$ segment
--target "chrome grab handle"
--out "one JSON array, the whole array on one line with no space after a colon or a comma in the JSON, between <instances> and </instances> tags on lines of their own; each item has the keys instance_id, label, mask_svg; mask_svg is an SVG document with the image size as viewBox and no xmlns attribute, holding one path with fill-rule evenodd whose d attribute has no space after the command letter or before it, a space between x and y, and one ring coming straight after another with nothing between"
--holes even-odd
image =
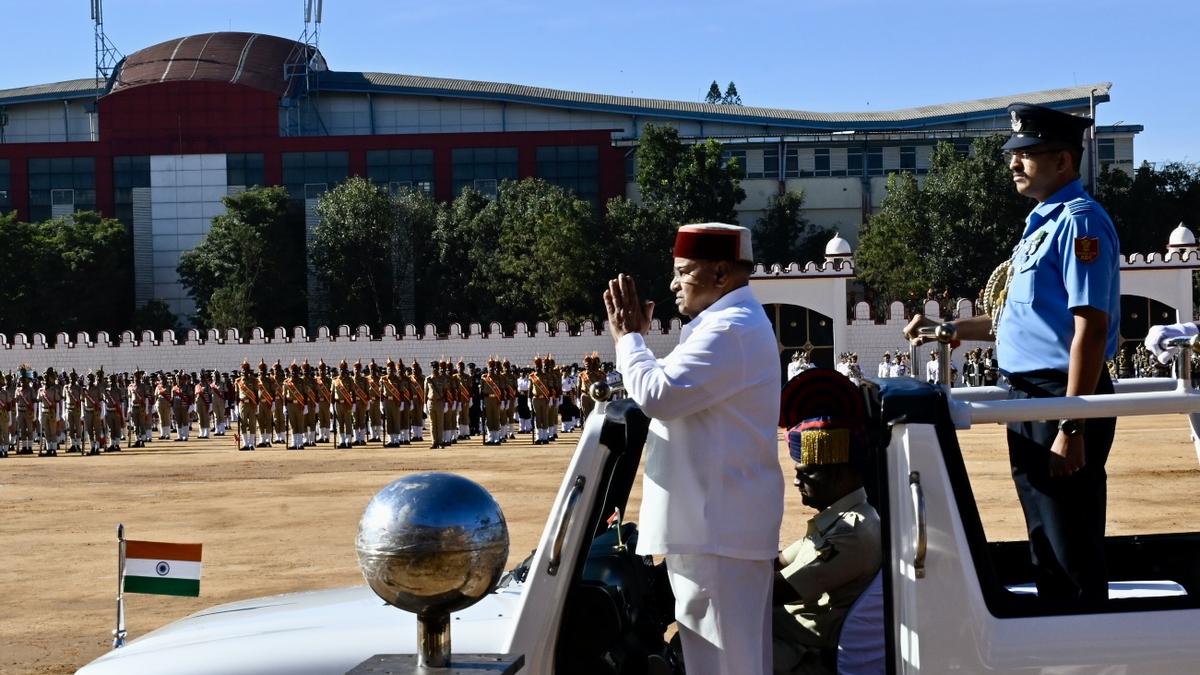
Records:
<instances>
[{"instance_id":1,"label":"chrome grab handle","mask_svg":"<svg viewBox=\"0 0 1200 675\"><path fill-rule=\"evenodd\" d=\"M571 519L576 505L582 493L586 481L583 475L576 477L575 482L560 511L547 568L548 575L556 575L562 559L562 551Z\"/></svg>"},{"instance_id":2,"label":"chrome grab handle","mask_svg":"<svg viewBox=\"0 0 1200 675\"><path fill-rule=\"evenodd\" d=\"M927 549L926 504L923 489L920 483L920 472L912 471L909 476L911 493L913 499L916 518L916 539L913 563L916 578L921 579L925 577L925 561Z\"/></svg>"}]
</instances>

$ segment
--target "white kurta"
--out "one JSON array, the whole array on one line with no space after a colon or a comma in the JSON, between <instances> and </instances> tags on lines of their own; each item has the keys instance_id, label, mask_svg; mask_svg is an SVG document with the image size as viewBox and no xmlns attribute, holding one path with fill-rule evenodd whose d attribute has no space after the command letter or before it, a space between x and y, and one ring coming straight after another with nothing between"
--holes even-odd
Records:
<instances>
[{"instance_id":1,"label":"white kurta","mask_svg":"<svg viewBox=\"0 0 1200 675\"><path fill-rule=\"evenodd\" d=\"M778 455L777 426L780 405L777 344L770 322L748 286L731 291L682 328L680 344L663 359L656 359L639 334L626 334L616 344L617 366L628 394L652 420L649 429L637 549L638 554L712 554L749 560L770 560L777 555L783 508L784 480Z\"/></svg>"}]
</instances>

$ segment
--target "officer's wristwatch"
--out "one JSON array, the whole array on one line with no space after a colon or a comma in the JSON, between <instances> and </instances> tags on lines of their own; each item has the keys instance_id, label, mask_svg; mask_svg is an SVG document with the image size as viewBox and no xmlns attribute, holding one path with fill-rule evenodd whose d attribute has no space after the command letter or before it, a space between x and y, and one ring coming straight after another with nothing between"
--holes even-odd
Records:
<instances>
[{"instance_id":1,"label":"officer's wristwatch","mask_svg":"<svg viewBox=\"0 0 1200 675\"><path fill-rule=\"evenodd\" d=\"M1066 436L1071 437L1080 435L1083 431L1083 423L1077 420L1071 419L1064 419L1060 421L1060 431Z\"/></svg>"}]
</instances>

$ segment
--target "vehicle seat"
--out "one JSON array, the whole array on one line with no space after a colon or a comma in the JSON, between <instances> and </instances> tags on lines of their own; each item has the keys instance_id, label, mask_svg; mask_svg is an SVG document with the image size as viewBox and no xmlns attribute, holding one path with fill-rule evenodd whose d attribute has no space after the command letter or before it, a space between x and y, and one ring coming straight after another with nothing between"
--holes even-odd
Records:
<instances>
[{"instance_id":1,"label":"vehicle seat","mask_svg":"<svg viewBox=\"0 0 1200 675\"><path fill-rule=\"evenodd\" d=\"M839 636L837 651L837 672L841 675L883 675L886 671L886 658L882 569L849 608Z\"/></svg>"}]
</instances>

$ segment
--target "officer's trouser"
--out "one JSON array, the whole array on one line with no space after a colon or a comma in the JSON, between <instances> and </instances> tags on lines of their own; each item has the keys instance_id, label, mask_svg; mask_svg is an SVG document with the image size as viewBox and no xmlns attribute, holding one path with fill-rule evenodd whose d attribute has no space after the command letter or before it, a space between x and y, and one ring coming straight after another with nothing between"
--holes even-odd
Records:
<instances>
[{"instance_id":1,"label":"officer's trouser","mask_svg":"<svg viewBox=\"0 0 1200 675\"><path fill-rule=\"evenodd\" d=\"M367 409L368 423L373 437L378 434L381 423L380 400L372 398Z\"/></svg>"},{"instance_id":2,"label":"officer's trouser","mask_svg":"<svg viewBox=\"0 0 1200 675\"><path fill-rule=\"evenodd\" d=\"M226 413L225 402L220 399L214 399L213 406L213 412L215 420L215 424L218 428L219 431L222 430L226 422Z\"/></svg>"},{"instance_id":3,"label":"officer's trouser","mask_svg":"<svg viewBox=\"0 0 1200 675\"><path fill-rule=\"evenodd\" d=\"M317 405L318 425L323 433L330 428L331 418L330 402L322 401Z\"/></svg>"},{"instance_id":4,"label":"officer's trouser","mask_svg":"<svg viewBox=\"0 0 1200 675\"><path fill-rule=\"evenodd\" d=\"M274 402L273 411L273 429L275 434L281 436L286 435L287 425L287 414L285 400L281 397L277 397Z\"/></svg>"},{"instance_id":5,"label":"officer's trouser","mask_svg":"<svg viewBox=\"0 0 1200 675\"><path fill-rule=\"evenodd\" d=\"M67 430L68 438L72 445L77 445L80 443L82 424L80 411L74 405L67 415Z\"/></svg>"},{"instance_id":6,"label":"officer's trouser","mask_svg":"<svg viewBox=\"0 0 1200 675\"><path fill-rule=\"evenodd\" d=\"M444 429L445 413L444 409L445 405L441 400L432 400L427 403L427 413L430 420L431 428L431 434L434 443L440 444L443 440L442 434Z\"/></svg>"},{"instance_id":7,"label":"officer's trouser","mask_svg":"<svg viewBox=\"0 0 1200 675\"><path fill-rule=\"evenodd\" d=\"M172 416L172 411L170 403L166 401L159 400L156 407L159 425L159 432L160 438L168 438L170 433Z\"/></svg>"},{"instance_id":8,"label":"officer's trouser","mask_svg":"<svg viewBox=\"0 0 1200 675\"><path fill-rule=\"evenodd\" d=\"M501 414L500 401L494 397L489 397L485 399L484 411L485 409L485 421L488 432L495 433L500 432L502 423L501 420Z\"/></svg>"},{"instance_id":9,"label":"officer's trouser","mask_svg":"<svg viewBox=\"0 0 1200 675\"><path fill-rule=\"evenodd\" d=\"M130 441L140 441L147 432L146 418L143 407L134 407L131 411L131 421L134 427L136 438Z\"/></svg>"},{"instance_id":10,"label":"officer's trouser","mask_svg":"<svg viewBox=\"0 0 1200 675\"><path fill-rule=\"evenodd\" d=\"M94 409L84 409L82 415L82 421L83 429L91 445L96 445L101 443L101 438L105 435L101 418L98 410Z\"/></svg>"},{"instance_id":11,"label":"officer's trouser","mask_svg":"<svg viewBox=\"0 0 1200 675\"><path fill-rule=\"evenodd\" d=\"M445 410L442 416L442 431L452 439L457 436L457 427L455 421L454 403L450 402L443 402Z\"/></svg>"},{"instance_id":12,"label":"officer's trouser","mask_svg":"<svg viewBox=\"0 0 1200 675\"><path fill-rule=\"evenodd\" d=\"M595 405L595 401L589 396L583 396L581 399L581 417L584 421L589 416Z\"/></svg>"},{"instance_id":13,"label":"officer's trouser","mask_svg":"<svg viewBox=\"0 0 1200 675\"><path fill-rule=\"evenodd\" d=\"M174 415L178 436L186 440L189 435L191 422L189 416L189 406L179 403L174 406Z\"/></svg>"},{"instance_id":14,"label":"officer's trouser","mask_svg":"<svg viewBox=\"0 0 1200 675\"><path fill-rule=\"evenodd\" d=\"M400 418L399 403L393 400L389 399L383 402L384 426L384 432L387 436L387 443L397 439L392 438L400 432Z\"/></svg>"},{"instance_id":15,"label":"officer's trouser","mask_svg":"<svg viewBox=\"0 0 1200 675\"><path fill-rule=\"evenodd\" d=\"M211 413L208 404L197 397L196 410L198 421L199 437L206 437L210 424L210 419Z\"/></svg>"},{"instance_id":16,"label":"officer's trouser","mask_svg":"<svg viewBox=\"0 0 1200 675\"><path fill-rule=\"evenodd\" d=\"M7 448L10 443L11 431L8 411L4 410L0 410L0 446Z\"/></svg>"},{"instance_id":17,"label":"officer's trouser","mask_svg":"<svg viewBox=\"0 0 1200 675\"><path fill-rule=\"evenodd\" d=\"M335 410L337 426L338 440L339 445L343 443L348 444L352 443L354 439L353 416L353 406L347 402L339 402L335 404Z\"/></svg>"},{"instance_id":18,"label":"officer's trouser","mask_svg":"<svg viewBox=\"0 0 1200 675\"><path fill-rule=\"evenodd\" d=\"M263 441L268 442L272 440L272 436L276 431L274 427L273 404L269 404L261 402L258 404L257 417L257 424Z\"/></svg>"},{"instance_id":19,"label":"officer's trouser","mask_svg":"<svg viewBox=\"0 0 1200 675\"><path fill-rule=\"evenodd\" d=\"M289 441L289 445L300 447L304 446L304 441L303 437L306 431L305 424L306 423L304 405L289 401L286 406L289 428L293 438Z\"/></svg>"},{"instance_id":20,"label":"officer's trouser","mask_svg":"<svg viewBox=\"0 0 1200 675\"><path fill-rule=\"evenodd\" d=\"M534 424L537 429L545 429L549 427L549 403L548 399L540 398L534 398L532 401Z\"/></svg>"},{"instance_id":21,"label":"officer's trouser","mask_svg":"<svg viewBox=\"0 0 1200 675\"><path fill-rule=\"evenodd\" d=\"M105 417L108 428L108 443L109 447L118 445L120 440L122 431L120 422L118 416L113 412L108 412Z\"/></svg>"},{"instance_id":22,"label":"officer's trouser","mask_svg":"<svg viewBox=\"0 0 1200 675\"><path fill-rule=\"evenodd\" d=\"M410 409L413 404L409 401L401 401L398 405L398 424L400 432L408 432L412 424L411 419L412 417Z\"/></svg>"},{"instance_id":23,"label":"officer's trouser","mask_svg":"<svg viewBox=\"0 0 1200 675\"><path fill-rule=\"evenodd\" d=\"M32 410L17 411L17 430L20 440L25 441L32 441L34 430L34 415Z\"/></svg>"},{"instance_id":24,"label":"officer's trouser","mask_svg":"<svg viewBox=\"0 0 1200 675\"><path fill-rule=\"evenodd\" d=\"M367 404L360 401L356 402L353 415L353 428L356 430L362 430L366 428L367 412Z\"/></svg>"}]
</instances>

